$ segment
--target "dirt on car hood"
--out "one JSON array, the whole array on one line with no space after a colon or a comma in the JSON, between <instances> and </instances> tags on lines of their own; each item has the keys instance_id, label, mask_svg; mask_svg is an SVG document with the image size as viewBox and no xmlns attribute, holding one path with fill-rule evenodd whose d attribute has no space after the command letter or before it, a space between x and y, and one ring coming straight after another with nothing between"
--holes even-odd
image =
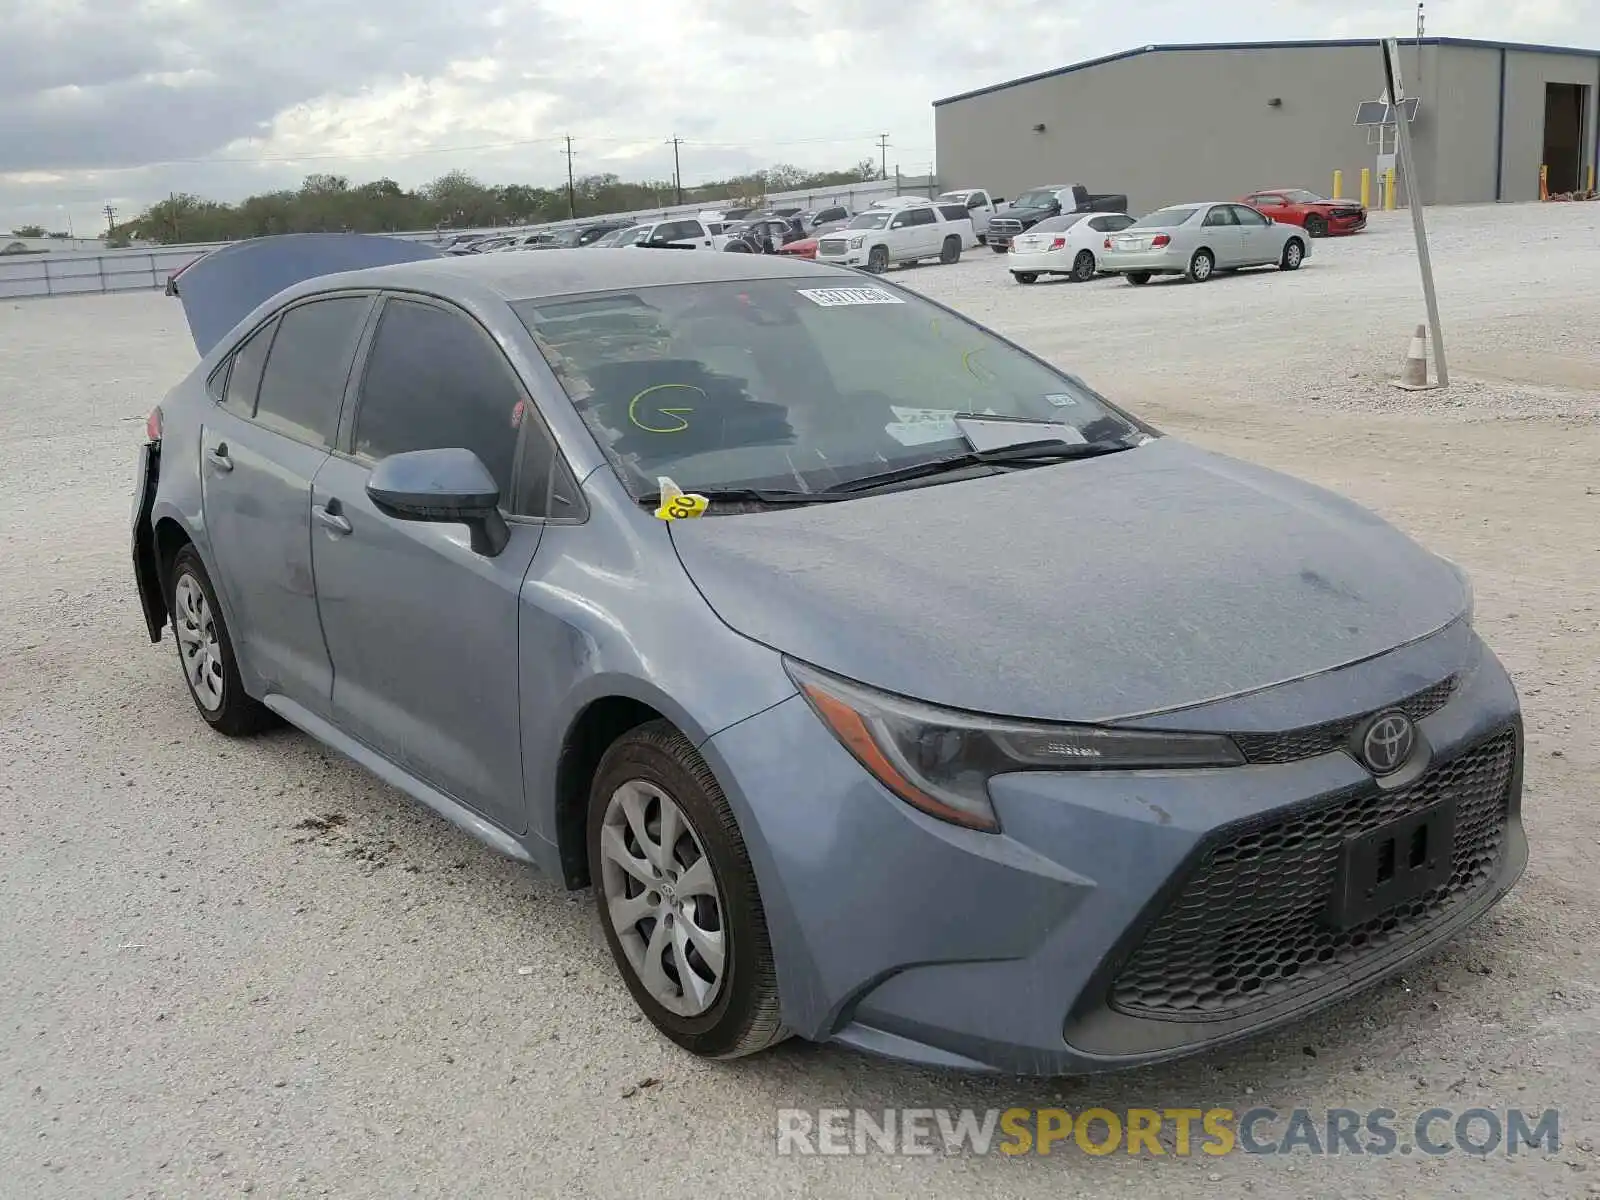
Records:
<instances>
[{"instance_id":1,"label":"dirt on car hood","mask_svg":"<svg viewBox=\"0 0 1600 1200\"><path fill-rule=\"evenodd\" d=\"M671 523L673 540L684 567L721 620L745 635L824 669L896 693L971 711L1059 721L1105 721L1202 703L1350 664L1433 633L1463 614L1467 588L1450 566L1359 505L1292 478L1163 438L1115 455L825 504Z\"/></svg>"}]
</instances>

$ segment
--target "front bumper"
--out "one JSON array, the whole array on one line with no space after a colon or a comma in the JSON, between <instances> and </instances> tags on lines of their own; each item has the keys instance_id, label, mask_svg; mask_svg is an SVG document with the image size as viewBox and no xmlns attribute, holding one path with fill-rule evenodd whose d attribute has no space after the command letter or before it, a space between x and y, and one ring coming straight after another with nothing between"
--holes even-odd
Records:
<instances>
[{"instance_id":1,"label":"front bumper","mask_svg":"<svg viewBox=\"0 0 1600 1200\"><path fill-rule=\"evenodd\" d=\"M1417 723L1427 745L1415 767L1422 779L1384 788L1342 750L1221 771L1025 774L996 778L990 789L1005 832L988 836L936 822L892 797L863 773L797 696L716 736L703 747L747 834L773 941L785 1024L799 1034L928 1064L1029 1074L1085 1073L1165 1060L1229 1042L1287 1022L1369 986L1470 924L1510 889L1525 867L1527 850L1520 819L1521 726L1517 696L1503 669L1467 626L1459 625L1372 662L1165 718L1163 727L1259 731L1261 746L1299 744L1270 734L1381 708L1441 678L1456 678L1447 702ZM1405 913L1385 913L1374 933L1324 955L1328 940L1351 936L1314 927L1340 841L1366 829L1333 816L1351 810L1381 821L1453 789L1460 793L1455 852L1460 886ZM1218 871L1218 860L1309 821L1322 823L1322 841L1293 836L1295 860L1264 858L1271 870ZM1497 745L1493 770L1467 770ZM1292 911L1303 917L1293 929L1270 925ZM1254 947L1252 963L1239 962L1239 947ZM1241 990L1244 974L1262 982Z\"/></svg>"},{"instance_id":2,"label":"front bumper","mask_svg":"<svg viewBox=\"0 0 1600 1200\"><path fill-rule=\"evenodd\" d=\"M815 257L816 261L828 264L851 267L861 267L866 264L868 252L866 248L851 250L838 254L824 255L819 251Z\"/></svg>"}]
</instances>

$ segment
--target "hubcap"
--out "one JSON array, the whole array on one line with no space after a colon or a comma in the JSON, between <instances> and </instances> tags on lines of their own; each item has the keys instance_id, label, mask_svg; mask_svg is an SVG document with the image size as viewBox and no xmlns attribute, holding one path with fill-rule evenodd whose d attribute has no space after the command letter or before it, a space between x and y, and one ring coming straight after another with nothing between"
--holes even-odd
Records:
<instances>
[{"instance_id":1,"label":"hubcap","mask_svg":"<svg viewBox=\"0 0 1600 1200\"><path fill-rule=\"evenodd\" d=\"M192 575L184 572L175 585L175 628L186 679L197 702L208 712L215 712L222 706L224 682L222 656L214 618L202 588Z\"/></svg>"},{"instance_id":2,"label":"hubcap","mask_svg":"<svg viewBox=\"0 0 1600 1200\"><path fill-rule=\"evenodd\" d=\"M1204 256L1200 256L1196 258L1194 266L1194 274L1197 279L1203 280L1209 277L1212 269L1212 264L1210 259Z\"/></svg>"},{"instance_id":3,"label":"hubcap","mask_svg":"<svg viewBox=\"0 0 1600 1200\"><path fill-rule=\"evenodd\" d=\"M1298 246L1291 244L1288 250L1288 260L1291 265L1298 265L1301 257L1301 252Z\"/></svg>"},{"instance_id":4,"label":"hubcap","mask_svg":"<svg viewBox=\"0 0 1600 1200\"><path fill-rule=\"evenodd\" d=\"M644 780L631 780L616 788L608 802L601 829L601 887L609 917L632 971L656 1001L678 1016L693 1017L705 1011L718 999L725 976L727 953L724 905L704 847L682 810L662 789Z\"/></svg>"}]
</instances>

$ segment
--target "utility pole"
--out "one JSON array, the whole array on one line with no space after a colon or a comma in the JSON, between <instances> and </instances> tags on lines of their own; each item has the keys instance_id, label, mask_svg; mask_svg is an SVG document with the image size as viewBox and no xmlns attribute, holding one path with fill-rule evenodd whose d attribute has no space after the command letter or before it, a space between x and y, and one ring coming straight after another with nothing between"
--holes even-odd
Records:
<instances>
[{"instance_id":1,"label":"utility pole","mask_svg":"<svg viewBox=\"0 0 1600 1200\"><path fill-rule=\"evenodd\" d=\"M683 192L681 180L681 172L679 156L679 148L683 139L673 136L668 143L673 146L674 154L674 186L676 198L675 203L680 206L683 204Z\"/></svg>"},{"instance_id":2,"label":"utility pole","mask_svg":"<svg viewBox=\"0 0 1600 1200\"><path fill-rule=\"evenodd\" d=\"M1416 35L1419 42L1423 39L1425 30L1425 25L1424 2L1419 2L1417 6L1417 31Z\"/></svg>"},{"instance_id":3,"label":"utility pole","mask_svg":"<svg viewBox=\"0 0 1600 1200\"><path fill-rule=\"evenodd\" d=\"M880 180L887 179L887 161L886 154L888 146L889 133L884 133L879 136L878 143L880 150Z\"/></svg>"},{"instance_id":4,"label":"utility pole","mask_svg":"<svg viewBox=\"0 0 1600 1200\"><path fill-rule=\"evenodd\" d=\"M107 203L102 210L107 219L108 227L108 234L114 233L116 221L116 210L111 204Z\"/></svg>"},{"instance_id":5,"label":"utility pole","mask_svg":"<svg viewBox=\"0 0 1600 1200\"><path fill-rule=\"evenodd\" d=\"M569 206L569 219L575 219L575 192L573 170L573 160L572 139L571 135L565 135L565 154L567 161L567 171L568 177L567 190Z\"/></svg>"}]
</instances>

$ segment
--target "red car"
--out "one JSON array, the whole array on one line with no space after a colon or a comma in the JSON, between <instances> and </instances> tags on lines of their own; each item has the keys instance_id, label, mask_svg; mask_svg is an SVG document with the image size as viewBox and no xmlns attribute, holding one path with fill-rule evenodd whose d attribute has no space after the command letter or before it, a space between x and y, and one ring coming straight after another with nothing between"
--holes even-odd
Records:
<instances>
[{"instance_id":1,"label":"red car","mask_svg":"<svg viewBox=\"0 0 1600 1200\"><path fill-rule=\"evenodd\" d=\"M847 220L834 220L818 224L805 238L788 243L778 248L777 254L814 260L817 254L818 240L824 235L847 225Z\"/></svg>"},{"instance_id":2,"label":"red car","mask_svg":"<svg viewBox=\"0 0 1600 1200\"><path fill-rule=\"evenodd\" d=\"M1269 189L1249 194L1241 200L1276 222L1302 226L1310 237L1318 237L1354 233L1364 228L1367 222L1367 210L1357 202L1329 199L1303 189Z\"/></svg>"}]
</instances>

